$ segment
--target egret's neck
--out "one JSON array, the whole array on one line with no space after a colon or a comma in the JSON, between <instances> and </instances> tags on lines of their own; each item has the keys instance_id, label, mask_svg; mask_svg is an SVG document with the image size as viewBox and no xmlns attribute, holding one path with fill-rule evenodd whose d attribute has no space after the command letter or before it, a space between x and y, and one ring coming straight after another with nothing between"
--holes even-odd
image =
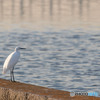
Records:
<instances>
[{"instance_id":1,"label":"egret's neck","mask_svg":"<svg viewBox=\"0 0 100 100\"><path fill-rule=\"evenodd\" d=\"M15 52L19 52L19 50L15 49Z\"/></svg>"}]
</instances>

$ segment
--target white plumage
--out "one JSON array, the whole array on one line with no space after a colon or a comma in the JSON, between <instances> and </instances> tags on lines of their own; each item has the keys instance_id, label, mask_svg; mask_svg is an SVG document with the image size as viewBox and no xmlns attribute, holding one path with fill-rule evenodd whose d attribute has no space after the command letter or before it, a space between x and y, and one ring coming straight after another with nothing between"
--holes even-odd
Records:
<instances>
[{"instance_id":1,"label":"white plumage","mask_svg":"<svg viewBox=\"0 0 100 100\"><path fill-rule=\"evenodd\" d=\"M12 70L12 69L16 64L17 63L20 56L20 54L17 50L17 53L15 50L14 52L10 54L7 58L4 63L3 70L3 74L5 74L8 70Z\"/></svg>"},{"instance_id":2,"label":"white plumage","mask_svg":"<svg viewBox=\"0 0 100 100\"><path fill-rule=\"evenodd\" d=\"M14 72L13 74L14 67L18 61L18 60L20 56L20 54L19 49L23 49L25 48L16 47L14 52L11 53L7 58L4 63L3 68L3 74L4 74L9 70L10 70L11 80L11 81L15 81L14 78Z\"/></svg>"}]
</instances>

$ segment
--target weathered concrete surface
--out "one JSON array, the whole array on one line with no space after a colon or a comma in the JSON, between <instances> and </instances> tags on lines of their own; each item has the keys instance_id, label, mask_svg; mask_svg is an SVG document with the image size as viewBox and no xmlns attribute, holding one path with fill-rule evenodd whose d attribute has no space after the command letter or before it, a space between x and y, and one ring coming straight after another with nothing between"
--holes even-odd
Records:
<instances>
[{"instance_id":1,"label":"weathered concrete surface","mask_svg":"<svg viewBox=\"0 0 100 100\"><path fill-rule=\"evenodd\" d=\"M22 83L18 82L11 82L7 80L1 79L0 80L0 100L100 100L100 98L95 97L83 96L78 96L70 97L70 93L66 91L57 90L53 89L46 88L44 87L38 86L27 84Z\"/></svg>"}]
</instances>

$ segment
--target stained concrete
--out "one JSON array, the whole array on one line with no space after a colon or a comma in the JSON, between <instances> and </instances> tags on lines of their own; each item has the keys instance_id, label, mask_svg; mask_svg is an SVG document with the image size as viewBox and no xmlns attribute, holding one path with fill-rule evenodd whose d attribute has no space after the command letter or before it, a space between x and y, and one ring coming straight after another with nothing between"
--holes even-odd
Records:
<instances>
[{"instance_id":1,"label":"stained concrete","mask_svg":"<svg viewBox=\"0 0 100 100\"><path fill-rule=\"evenodd\" d=\"M27 84L18 82L11 82L8 80L0 79L0 100L100 100L100 98L95 97L83 96L78 96L70 97L70 92L58 90L55 89L47 88L39 86Z\"/></svg>"}]
</instances>

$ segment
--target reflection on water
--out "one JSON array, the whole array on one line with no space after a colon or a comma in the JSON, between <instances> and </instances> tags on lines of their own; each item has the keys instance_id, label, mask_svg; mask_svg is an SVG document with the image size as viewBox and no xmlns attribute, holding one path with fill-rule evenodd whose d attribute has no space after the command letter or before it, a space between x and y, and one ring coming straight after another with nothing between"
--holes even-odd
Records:
<instances>
[{"instance_id":1,"label":"reflection on water","mask_svg":"<svg viewBox=\"0 0 100 100\"><path fill-rule=\"evenodd\" d=\"M100 6L99 7L100 1L98 0L94 1L94 0L60 0L26 0L8 0L6 1L0 0L0 18L1 22L18 23L24 22L29 23L33 23L33 25L35 24L39 25L40 23L46 26L47 26L47 23L53 25L63 26L65 28L64 26L69 26L76 25L74 26L80 25L84 25L84 26L96 24L97 26L100 22L99 18L100 14L99 12Z\"/></svg>"},{"instance_id":2,"label":"reflection on water","mask_svg":"<svg viewBox=\"0 0 100 100\"><path fill-rule=\"evenodd\" d=\"M73 91L100 91L100 66L99 68L100 62L100 29L99 31L100 25L100 17L99 19L100 13L100 0L5 0L0 0L0 57L0 72L1 78L9 79L9 74L3 75L1 73L4 60L9 53L12 52L15 46L19 45L28 48L24 51L21 51L22 55L19 63L17 64L15 72L16 78L19 81L50 87L58 89Z\"/></svg>"}]
</instances>

